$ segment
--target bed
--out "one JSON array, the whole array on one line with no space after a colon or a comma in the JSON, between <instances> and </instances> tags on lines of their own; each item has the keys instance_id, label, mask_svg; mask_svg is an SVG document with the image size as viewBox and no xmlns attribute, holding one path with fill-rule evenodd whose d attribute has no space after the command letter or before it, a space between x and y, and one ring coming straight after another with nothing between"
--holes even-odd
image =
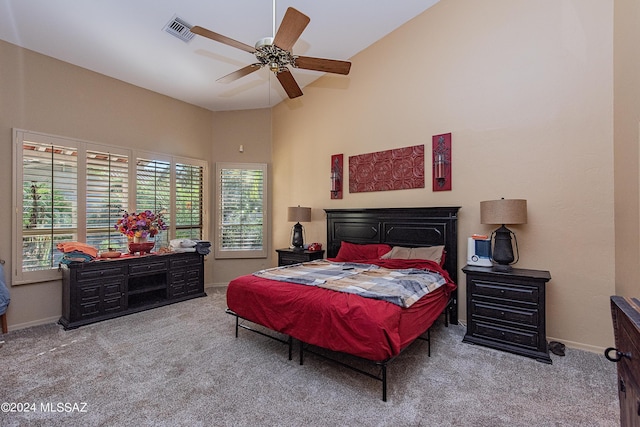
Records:
<instances>
[{"instance_id":1,"label":"bed","mask_svg":"<svg viewBox=\"0 0 640 427\"><path fill-rule=\"evenodd\" d=\"M406 307L378 299L366 298L354 294L260 277L255 274L238 277L230 282L227 291L228 313L236 316L236 337L239 326L288 343L290 360L294 339L300 344L300 363L303 364L305 351L327 357L325 352L317 352L316 348L346 354L369 361L379 368L379 373L375 375L355 367L351 368L382 382L382 399L386 401L387 379L386 370L388 364L417 339L430 339L429 329L440 316L446 322L457 323L457 292L455 284L457 280L457 207L430 208L327 209L327 259L347 265L374 265L383 269L424 269L441 273L445 283ZM430 259L422 258L422 251L444 247L443 256ZM284 335L284 340L247 325L244 320ZM415 250L421 257L410 256L411 259L383 258L393 248L393 254L403 257Z\"/></svg>"}]
</instances>

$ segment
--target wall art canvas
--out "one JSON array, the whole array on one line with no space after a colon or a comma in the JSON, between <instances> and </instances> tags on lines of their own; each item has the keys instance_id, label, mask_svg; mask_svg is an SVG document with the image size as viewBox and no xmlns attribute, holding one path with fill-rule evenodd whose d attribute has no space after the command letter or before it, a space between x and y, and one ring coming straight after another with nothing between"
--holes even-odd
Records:
<instances>
[{"instance_id":1,"label":"wall art canvas","mask_svg":"<svg viewBox=\"0 0 640 427\"><path fill-rule=\"evenodd\" d=\"M407 147L359 155L349 157L349 193L398 190L402 189L425 188L424 166L424 144Z\"/></svg>"}]
</instances>

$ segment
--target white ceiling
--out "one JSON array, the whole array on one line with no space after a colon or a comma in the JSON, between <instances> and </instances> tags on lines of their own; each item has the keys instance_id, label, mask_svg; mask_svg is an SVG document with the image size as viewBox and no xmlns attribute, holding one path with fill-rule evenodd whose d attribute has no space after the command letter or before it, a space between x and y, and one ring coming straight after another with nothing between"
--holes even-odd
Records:
<instances>
[{"instance_id":1,"label":"white ceiling","mask_svg":"<svg viewBox=\"0 0 640 427\"><path fill-rule=\"evenodd\" d=\"M191 25L198 25L251 46L262 37L273 36L273 0L0 0L0 39L117 79L214 111L270 107L287 98L275 76L265 68L228 84L216 83L217 79L256 61L250 53L198 36L186 43L164 31L165 25L176 15ZM293 54L342 60L348 60L356 54L430 7L440 0L278 0L276 10L276 30L288 6L294 7L312 19L293 49ZM293 75L302 89L323 73L294 68Z\"/></svg>"}]
</instances>

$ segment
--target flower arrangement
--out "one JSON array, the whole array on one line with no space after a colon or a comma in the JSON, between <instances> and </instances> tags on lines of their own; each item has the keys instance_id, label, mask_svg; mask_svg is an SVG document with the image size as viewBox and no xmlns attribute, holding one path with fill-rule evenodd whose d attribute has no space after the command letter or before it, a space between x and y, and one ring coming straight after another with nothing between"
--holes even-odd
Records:
<instances>
[{"instance_id":1,"label":"flower arrangement","mask_svg":"<svg viewBox=\"0 0 640 427\"><path fill-rule=\"evenodd\" d=\"M125 211L121 218L116 221L115 228L130 239L135 237L140 238L153 237L161 230L166 230L167 227L162 218L161 214L154 214L151 210L146 210L139 213L129 213Z\"/></svg>"}]
</instances>

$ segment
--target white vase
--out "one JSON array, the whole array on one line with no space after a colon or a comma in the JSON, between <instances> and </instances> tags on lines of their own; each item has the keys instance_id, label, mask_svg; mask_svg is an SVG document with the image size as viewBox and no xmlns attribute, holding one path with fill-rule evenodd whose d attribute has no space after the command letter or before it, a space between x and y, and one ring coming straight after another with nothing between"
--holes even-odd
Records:
<instances>
[{"instance_id":1,"label":"white vase","mask_svg":"<svg viewBox=\"0 0 640 427\"><path fill-rule=\"evenodd\" d=\"M148 240L147 239L146 237L135 237L134 235L133 239L133 243L144 243Z\"/></svg>"}]
</instances>

